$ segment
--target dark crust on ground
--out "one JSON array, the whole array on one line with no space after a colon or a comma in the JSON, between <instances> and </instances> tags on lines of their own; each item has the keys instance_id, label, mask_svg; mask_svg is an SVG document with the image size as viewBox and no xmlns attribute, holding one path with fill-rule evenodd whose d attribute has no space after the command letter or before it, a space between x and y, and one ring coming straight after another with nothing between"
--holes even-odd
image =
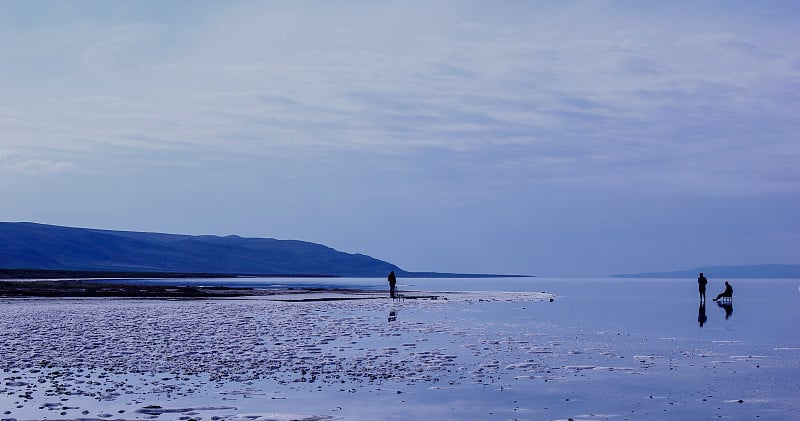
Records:
<instances>
[{"instance_id":1,"label":"dark crust on ground","mask_svg":"<svg viewBox=\"0 0 800 421\"><path fill-rule=\"evenodd\" d=\"M41 281L19 280L12 280L8 281L0 281L0 296L9 297L115 297L170 298L209 298L232 297L253 295L252 289L244 288L185 286L153 285L117 284L76 280L47 280Z\"/></svg>"},{"instance_id":2,"label":"dark crust on ground","mask_svg":"<svg viewBox=\"0 0 800 421\"><path fill-rule=\"evenodd\" d=\"M158 272L136 271L100 271L66 270L26 269L16 269L0 268L0 279L13 279L17 280L24 279L103 279L174 279L197 278L230 278L249 277L272 278L278 277L283 278L336 278L336 275L295 273L287 274L212 273L200 272Z\"/></svg>"},{"instance_id":3,"label":"dark crust on ground","mask_svg":"<svg viewBox=\"0 0 800 421\"><path fill-rule=\"evenodd\" d=\"M164 299L208 299L231 298L254 296L271 296L273 301L298 302L352 300L388 298L384 291L343 288L300 288L260 289L241 287L211 286L188 286L121 283L109 283L98 280L0 280L0 298L79 298L141 298ZM439 299L441 295L415 291L399 295L398 299ZM331 293L331 296L319 296L320 293Z\"/></svg>"},{"instance_id":4,"label":"dark crust on ground","mask_svg":"<svg viewBox=\"0 0 800 421\"><path fill-rule=\"evenodd\" d=\"M136 283L136 279L195 279L226 278L230 279L254 276L263 277L303 277L326 278L334 276L297 274L291 275L249 275L194 273L136 272L106 272L59 270L17 269L0 269L0 297L10 298L14 297L23 298L27 297L56 298L85 297L173 299L177 298L196 299L231 298L253 296L287 296L283 298L274 298L273 301L295 302L353 300L385 298L387 292L381 291L347 288L291 287L266 289L243 287L151 284ZM438 295L410 292L397 298L408 299L437 299ZM313 296L319 293L333 293L333 296Z\"/></svg>"}]
</instances>

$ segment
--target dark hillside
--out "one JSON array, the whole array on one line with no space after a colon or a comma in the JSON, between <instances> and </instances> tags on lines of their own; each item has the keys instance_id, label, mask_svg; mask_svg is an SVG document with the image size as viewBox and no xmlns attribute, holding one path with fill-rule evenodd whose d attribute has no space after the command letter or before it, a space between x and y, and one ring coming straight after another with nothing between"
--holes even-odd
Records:
<instances>
[{"instance_id":1,"label":"dark hillside","mask_svg":"<svg viewBox=\"0 0 800 421\"><path fill-rule=\"evenodd\" d=\"M297 274L347 276L384 276L391 270L402 272L396 265L364 255L345 253L320 244L293 240L279 240L267 238L244 238L236 236L197 236L74 228L30 223L0 223L0 268L95 271L144 272L163 272L290 275Z\"/></svg>"}]
</instances>

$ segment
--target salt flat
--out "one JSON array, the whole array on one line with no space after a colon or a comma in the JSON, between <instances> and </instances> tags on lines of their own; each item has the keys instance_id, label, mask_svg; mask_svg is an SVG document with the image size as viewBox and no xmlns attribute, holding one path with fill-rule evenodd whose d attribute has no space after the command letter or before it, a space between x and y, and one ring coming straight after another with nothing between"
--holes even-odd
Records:
<instances>
[{"instance_id":1,"label":"salt flat","mask_svg":"<svg viewBox=\"0 0 800 421\"><path fill-rule=\"evenodd\" d=\"M794 333L785 341L756 340L735 330L726 335L722 318L702 330L690 323L691 332L662 330L654 320L652 333L641 329L636 319L621 323L600 314L577 295L556 296L535 292L476 291L419 293L417 299L391 300L376 293L344 294L337 292L290 296L271 295L239 299L189 300L83 299L0 299L0 340L4 346L0 362L0 419L217 419L232 420L421 419L614 419L737 418L796 419L800 408L797 378L800 355ZM653 318L629 306L631 317Z\"/></svg>"}]
</instances>

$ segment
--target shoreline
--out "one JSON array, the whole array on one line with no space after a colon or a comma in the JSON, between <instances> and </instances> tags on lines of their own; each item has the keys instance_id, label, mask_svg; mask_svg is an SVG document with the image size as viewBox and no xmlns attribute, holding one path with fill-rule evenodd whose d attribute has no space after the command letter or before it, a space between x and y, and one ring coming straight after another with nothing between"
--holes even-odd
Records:
<instances>
[{"instance_id":1,"label":"shoreline","mask_svg":"<svg viewBox=\"0 0 800 421\"><path fill-rule=\"evenodd\" d=\"M140 298L211 298L240 297L254 294L253 288L235 288L220 286L189 286L104 283L103 279L97 280L89 279L41 280L27 279L25 280L0 280L0 297L7 298L68 298L87 297Z\"/></svg>"},{"instance_id":2,"label":"shoreline","mask_svg":"<svg viewBox=\"0 0 800 421\"><path fill-rule=\"evenodd\" d=\"M349 288L301 287L287 287L266 289L249 287L205 286L163 285L128 283L111 283L106 279L66 279L62 280L0 280L0 298L140 298L163 299L214 299L256 297L271 297L271 301L298 302L378 299L387 298L388 291L367 289ZM446 293L436 293L420 291L406 291L398 298L411 300L420 299L438 300Z\"/></svg>"},{"instance_id":3,"label":"shoreline","mask_svg":"<svg viewBox=\"0 0 800 421\"><path fill-rule=\"evenodd\" d=\"M393 303L401 305L404 301L479 302L504 301L555 301L556 295L545 292L460 291L454 290L403 290L395 299L389 298L389 290L364 288L315 286L284 286L267 288L240 286L210 286L128 283L124 282L114 283L106 279L70 279L66 280L0 280L0 299L29 299L33 298L50 299L85 298L179 300L261 299L275 302L296 303L389 300Z\"/></svg>"},{"instance_id":4,"label":"shoreline","mask_svg":"<svg viewBox=\"0 0 800 421\"><path fill-rule=\"evenodd\" d=\"M16 269L0 268L0 280L73 280L96 279L187 279L191 278L210 279L226 279L260 277L265 278L334 278L339 276L322 274L244 274L197 272L163 272L141 271L114 271L80 270L36 269Z\"/></svg>"},{"instance_id":5,"label":"shoreline","mask_svg":"<svg viewBox=\"0 0 800 421\"><path fill-rule=\"evenodd\" d=\"M0 280L60 280L107 279L217 279L263 278L362 278L385 277L387 273L348 273L330 274L308 273L235 273L136 271L92 270L48 269L20 269L0 268ZM535 275L505 274L456 273L438 272L423 272L405 271L397 269L398 275L407 278L477 279L496 278L534 278Z\"/></svg>"}]
</instances>

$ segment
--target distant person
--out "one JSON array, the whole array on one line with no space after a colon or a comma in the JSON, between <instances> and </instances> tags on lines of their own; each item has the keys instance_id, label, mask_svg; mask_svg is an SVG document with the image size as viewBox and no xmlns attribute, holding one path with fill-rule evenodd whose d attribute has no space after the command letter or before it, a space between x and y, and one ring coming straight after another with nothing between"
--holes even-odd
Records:
<instances>
[{"instance_id":1,"label":"distant person","mask_svg":"<svg viewBox=\"0 0 800 421\"><path fill-rule=\"evenodd\" d=\"M395 298L396 292L396 276L393 270L389 273L388 277L388 281L390 289L390 296L391 298Z\"/></svg>"},{"instance_id":2,"label":"distant person","mask_svg":"<svg viewBox=\"0 0 800 421\"><path fill-rule=\"evenodd\" d=\"M726 280L725 285L725 290L716 297L713 301L717 301L721 299L722 298L724 302L726 297L728 300L732 299L733 288Z\"/></svg>"},{"instance_id":3,"label":"distant person","mask_svg":"<svg viewBox=\"0 0 800 421\"><path fill-rule=\"evenodd\" d=\"M707 317L705 307L705 302L701 301L698 313L698 322L700 327L703 327L707 320Z\"/></svg>"},{"instance_id":4,"label":"distant person","mask_svg":"<svg viewBox=\"0 0 800 421\"><path fill-rule=\"evenodd\" d=\"M698 281L698 286L700 298L700 301L704 302L706 297L705 298L706 286L708 282L703 273L702 272L699 274Z\"/></svg>"}]
</instances>

